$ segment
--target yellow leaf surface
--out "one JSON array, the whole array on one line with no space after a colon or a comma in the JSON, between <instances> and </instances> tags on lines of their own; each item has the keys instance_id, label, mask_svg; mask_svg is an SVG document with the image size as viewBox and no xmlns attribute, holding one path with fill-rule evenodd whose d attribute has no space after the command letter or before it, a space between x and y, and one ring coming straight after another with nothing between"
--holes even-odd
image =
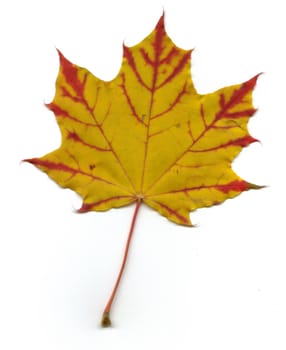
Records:
<instances>
[{"instance_id":1,"label":"yellow leaf surface","mask_svg":"<svg viewBox=\"0 0 286 350\"><path fill-rule=\"evenodd\" d=\"M257 76L244 83L223 88L215 92L204 95L197 94L190 73L190 62L191 52L177 47L168 36L164 28L164 16L162 16L152 33L135 47L123 47L123 61L118 75L111 81L106 82L95 77L89 71L70 62L59 52L60 68L57 80L55 97L48 107L55 115L62 134L62 143L58 149L40 158L34 158L26 160L45 172L60 186L74 190L84 199L80 212L93 211L102 211L127 205L140 200L174 222L185 225L190 225L189 212L199 208L218 204L241 193L246 190L259 187L242 180L232 169L231 164L242 148L257 140L248 134L247 125L248 121L255 111L252 102L252 92L256 82Z\"/></svg>"}]
</instances>

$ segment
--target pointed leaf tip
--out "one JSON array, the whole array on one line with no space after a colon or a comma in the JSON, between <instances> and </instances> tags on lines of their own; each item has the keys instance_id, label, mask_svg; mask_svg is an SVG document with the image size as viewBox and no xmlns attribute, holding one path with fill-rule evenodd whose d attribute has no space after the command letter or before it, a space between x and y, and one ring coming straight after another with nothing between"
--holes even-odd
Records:
<instances>
[{"instance_id":1,"label":"pointed leaf tip","mask_svg":"<svg viewBox=\"0 0 286 350\"><path fill-rule=\"evenodd\" d=\"M69 63L71 62L66 59L66 58L59 49L56 48L59 58L61 66L62 65L66 62L70 62Z\"/></svg>"},{"instance_id":2,"label":"pointed leaf tip","mask_svg":"<svg viewBox=\"0 0 286 350\"><path fill-rule=\"evenodd\" d=\"M248 188L245 190L252 190L250 189L256 190L266 188L267 186L262 185L258 185L251 183L248 182L247 185L248 183Z\"/></svg>"},{"instance_id":3,"label":"pointed leaf tip","mask_svg":"<svg viewBox=\"0 0 286 350\"><path fill-rule=\"evenodd\" d=\"M21 161L25 162L35 165L37 164L37 158L31 158L29 159L24 159Z\"/></svg>"},{"instance_id":4,"label":"pointed leaf tip","mask_svg":"<svg viewBox=\"0 0 286 350\"><path fill-rule=\"evenodd\" d=\"M83 203L81 207L75 212L80 213L85 213L91 211L94 206L93 204Z\"/></svg>"},{"instance_id":5,"label":"pointed leaf tip","mask_svg":"<svg viewBox=\"0 0 286 350\"><path fill-rule=\"evenodd\" d=\"M63 61L67 60L66 59L60 50L56 48L58 54L60 65L62 65Z\"/></svg>"},{"instance_id":6,"label":"pointed leaf tip","mask_svg":"<svg viewBox=\"0 0 286 350\"><path fill-rule=\"evenodd\" d=\"M248 88L246 89L253 90L256 84L259 77L262 73L260 73L256 75L244 83L244 86Z\"/></svg>"},{"instance_id":7,"label":"pointed leaf tip","mask_svg":"<svg viewBox=\"0 0 286 350\"><path fill-rule=\"evenodd\" d=\"M78 74L79 68L81 67L76 66L63 55L60 50L57 49L58 55L59 53L60 69L65 79L67 84L75 91L78 96L82 97L84 85L84 83L80 81Z\"/></svg>"},{"instance_id":8,"label":"pointed leaf tip","mask_svg":"<svg viewBox=\"0 0 286 350\"><path fill-rule=\"evenodd\" d=\"M258 142L258 139L255 138L250 135L248 135L242 138L237 140L236 144L242 147L246 147L253 143ZM234 143L235 145L235 142Z\"/></svg>"},{"instance_id":9,"label":"pointed leaf tip","mask_svg":"<svg viewBox=\"0 0 286 350\"><path fill-rule=\"evenodd\" d=\"M155 30L164 30L165 32L165 13L163 10L163 13L156 25Z\"/></svg>"}]
</instances>

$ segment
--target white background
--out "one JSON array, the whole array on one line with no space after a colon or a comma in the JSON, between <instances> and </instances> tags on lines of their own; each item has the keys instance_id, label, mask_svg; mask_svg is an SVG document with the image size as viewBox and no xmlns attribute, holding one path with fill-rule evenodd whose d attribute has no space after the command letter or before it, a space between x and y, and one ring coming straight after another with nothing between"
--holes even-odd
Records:
<instances>
[{"instance_id":1,"label":"white background","mask_svg":"<svg viewBox=\"0 0 286 350\"><path fill-rule=\"evenodd\" d=\"M286 33L284 2L278 0L154 1L113 1L109 0L53 1L1 1L0 10L1 53L0 58L1 179L0 262L0 348L4 350L44 350L136 349L224 350L286 350L286 290L285 149ZM80 207L81 201L73 192L61 189L31 165L20 163L21 159L41 156L58 147L60 136L54 116L42 104L52 99L58 67L57 46L70 61L87 68L102 79L112 79L120 68L123 39L127 45L135 45L151 32L165 7L166 29L175 43L186 49L195 47L192 64L193 78L199 93L210 92L224 86L242 82L260 72L266 73L259 78L253 101L259 110L250 122L250 133L261 141L245 149L234 163L235 171L247 181L269 186L261 191L250 191L219 206L192 213L191 217L197 228L185 228L171 223L153 211L145 207L140 211L126 271L112 313L113 329L99 328L101 313L109 295L118 271L134 207L130 207L103 213L74 214L74 209Z\"/></svg>"}]
</instances>

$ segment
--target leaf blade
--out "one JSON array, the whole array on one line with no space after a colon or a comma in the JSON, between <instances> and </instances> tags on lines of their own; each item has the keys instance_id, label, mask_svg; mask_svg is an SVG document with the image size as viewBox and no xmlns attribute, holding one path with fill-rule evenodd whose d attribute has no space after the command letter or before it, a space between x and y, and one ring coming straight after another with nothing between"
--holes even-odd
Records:
<instances>
[{"instance_id":1,"label":"leaf blade","mask_svg":"<svg viewBox=\"0 0 286 350\"><path fill-rule=\"evenodd\" d=\"M89 71L70 62L59 52L60 68L56 84L56 93L53 101L46 106L55 114L62 136L62 143L58 149L41 158L26 160L37 166L61 186L75 190L84 200L79 212L94 210L105 210L130 204L139 199L172 221L185 225L190 225L189 212L199 208L218 204L247 190L259 187L251 184L239 177L231 168L231 163L241 150L257 140L250 135L247 128L248 121L256 111L252 103L252 93L259 75L243 83L223 88L205 95L197 94L190 73L191 50L183 50L175 45L166 33L163 15L152 33L140 43L132 47L123 46L123 61L118 75L112 80L107 82L93 76Z\"/></svg>"}]
</instances>

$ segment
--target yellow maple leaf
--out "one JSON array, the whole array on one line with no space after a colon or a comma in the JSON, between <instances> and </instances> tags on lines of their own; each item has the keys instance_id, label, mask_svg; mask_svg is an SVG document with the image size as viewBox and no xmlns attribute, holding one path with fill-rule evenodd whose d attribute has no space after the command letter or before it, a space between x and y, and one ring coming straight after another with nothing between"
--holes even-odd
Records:
<instances>
[{"instance_id":1,"label":"yellow maple leaf","mask_svg":"<svg viewBox=\"0 0 286 350\"><path fill-rule=\"evenodd\" d=\"M215 92L204 95L197 94L190 75L190 63L191 51L180 49L169 38L164 28L164 16L162 16L152 33L139 44L133 47L123 47L123 61L119 73L113 80L106 82L95 77L87 70L71 63L59 52L60 68L57 80L55 97L48 107L56 116L62 135L62 143L58 149L40 158L34 158L26 160L44 171L60 186L74 190L84 199L79 212L102 211L127 205L136 202L136 210L132 224L132 232L139 205L143 202L156 210L170 220L183 225L191 225L189 213L199 208L218 204L239 194L243 191L260 187L242 180L232 169L231 164L242 148L257 140L248 134L247 126L248 120L255 112L252 102L252 92L258 76L244 83L223 88Z\"/></svg>"}]
</instances>

